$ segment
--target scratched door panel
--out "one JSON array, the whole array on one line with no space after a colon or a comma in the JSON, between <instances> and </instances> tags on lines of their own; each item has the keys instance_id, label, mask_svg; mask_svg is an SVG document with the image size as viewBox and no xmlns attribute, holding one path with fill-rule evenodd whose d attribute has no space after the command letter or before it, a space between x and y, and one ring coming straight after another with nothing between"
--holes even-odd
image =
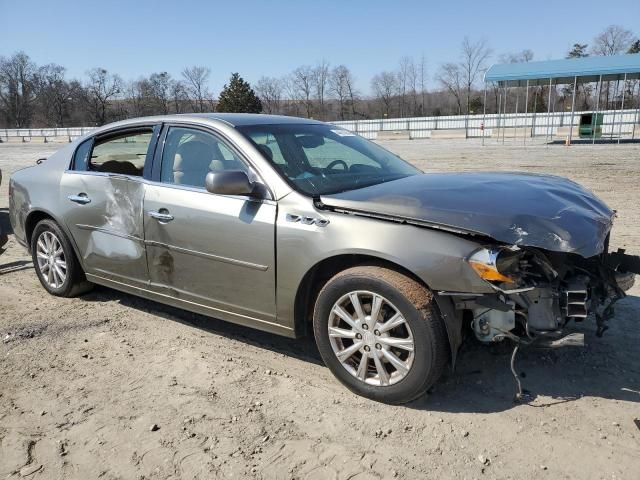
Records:
<instances>
[{"instance_id":1,"label":"scratched door panel","mask_svg":"<svg viewBox=\"0 0 640 480\"><path fill-rule=\"evenodd\" d=\"M145 285L148 281L148 275L143 235L142 210L145 186L143 182L125 177L82 173L64 173L61 182L61 204L65 206L64 219L78 247L87 272L140 286ZM76 196L85 194L91 203L81 204L69 200L68 196Z\"/></svg>"},{"instance_id":2,"label":"scratched door panel","mask_svg":"<svg viewBox=\"0 0 640 480\"><path fill-rule=\"evenodd\" d=\"M203 191L148 184L144 202L144 224L149 274L152 286L171 296L220 310L222 318L226 312L271 322L275 321L275 258L274 243L276 208L275 203L250 200L238 197L215 195ZM174 218L166 223L149 216L149 212L168 212Z\"/></svg>"}]
</instances>

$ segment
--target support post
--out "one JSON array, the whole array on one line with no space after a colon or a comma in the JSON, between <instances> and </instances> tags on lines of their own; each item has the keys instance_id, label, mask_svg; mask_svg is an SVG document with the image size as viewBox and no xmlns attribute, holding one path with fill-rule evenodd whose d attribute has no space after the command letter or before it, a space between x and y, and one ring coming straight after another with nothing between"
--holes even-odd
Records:
<instances>
[{"instance_id":1,"label":"support post","mask_svg":"<svg viewBox=\"0 0 640 480\"><path fill-rule=\"evenodd\" d=\"M507 87L505 82L504 93L504 103L503 107L504 113L504 125L502 129L502 143L504 146L505 140L505 134L507 114L507 108L506 110L507 102Z\"/></svg>"},{"instance_id":2,"label":"support post","mask_svg":"<svg viewBox=\"0 0 640 480\"><path fill-rule=\"evenodd\" d=\"M499 93L497 109L496 126L496 131L497 133L496 138L496 142L499 142L501 123L501 113L502 97L502 93L499 89L499 84L498 86L498 93Z\"/></svg>"},{"instance_id":3,"label":"support post","mask_svg":"<svg viewBox=\"0 0 640 480\"><path fill-rule=\"evenodd\" d=\"M596 136L597 126L597 121L599 110L599 103L601 94L602 78L602 74L599 77L598 83L596 87L597 96L596 105L596 110L594 115L594 119L592 123L592 145L594 145Z\"/></svg>"},{"instance_id":4,"label":"support post","mask_svg":"<svg viewBox=\"0 0 640 480\"><path fill-rule=\"evenodd\" d=\"M519 84L516 88L516 102L515 106L514 127L514 144L517 137L517 131L518 119L517 114L518 116L519 98Z\"/></svg>"},{"instance_id":5,"label":"support post","mask_svg":"<svg viewBox=\"0 0 640 480\"><path fill-rule=\"evenodd\" d=\"M484 90L483 111L482 126L481 130L482 140L482 146L484 146L485 138L485 134L486 126L485 122L486 118L486 112L487 90L487 85L485 81Z\"/></svg>"},{"instance_id":6,"label":"support post","mask_svg":"<svg viewBox=\"0 0 640 480\"><path fill-rule=\"evenodd\" d=\"M526 136L527 138L526 132L528 121L528 109L529 87L529 81L528 79L526 83L525 104L525 115L524 128L523 141L523 145L526 145Z\"/></svg>"},{"instance_id":7,"label":"support post","mask_svg":"<svg viewBox=\"0 0 640 480\"><path fill-rule=\"evenodd\" d=\"M636 113L634 116L634 123L632 133L632 140L636 139L635 138L635 128L639 123L640 125L640 81L638 81L638 95L636 101Z\"/></svg>"},{"instance_id":8,"label":"support post","mask_svg":"<svg viewBox=\"0 0 640 480\"><path fill-rule=\"evenodd\" d=\"M624 111L626 87L627 77L627 73L624 74L623 85L623 89L621 105L620 126L619 130L618 141L618 146L620 143L620 141L622 133L622 128L624 121Z\"/></svg>"},{"instance_id":9,"label":"support post","mask_svg":"<svg viewBox=\"0 0 640 480\"><path fill-rule=\"evenodd\" d=\"M616 100L619 83L619 80L616 80L616 83L614 91L613 102L614 103L613 114L611 129L610 140L613 140L614 130L615 126L616 110Z\"/></svg>"},{"instance_id":10,"label":"support post","mask_svg":"<svg viewBox=\"0 0 640 480\"><path fill-rule=\"evenodd\" d=\"M574 117L575 108L575 104L577 85L577 76L574 76L574 83L572 99L572 108L571 113L570 128L569 132L568 145L571 145L573 131Z\"/></svg>"},{"instance_id":11,"label":"support post","mask_svg":"<svg viewBox=\"0 0 640 480\"><path fill-rule=\"evenodd\" d=\"M551 123L551 94L552 80L550 77L549 82L548 102L547 123L547 134L545 139L548 147L550 135L551 129L550 131Z\"/></svg>"}]
</instances>

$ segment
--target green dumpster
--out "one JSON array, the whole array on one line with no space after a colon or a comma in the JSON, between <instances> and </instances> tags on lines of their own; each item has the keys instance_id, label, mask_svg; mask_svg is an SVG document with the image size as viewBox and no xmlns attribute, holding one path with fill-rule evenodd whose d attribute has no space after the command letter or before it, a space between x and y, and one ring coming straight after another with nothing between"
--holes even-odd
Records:
<instances>
[{"instance_id":1,"label":"green dumpster","mask_svg":"<svg viewBox=\"0 0 640 480\"><path fill-rule=\"evenodd\" d=\"M580 138L593 138L595 134L595 138L600 138L602 135L603 113L590 113L586 114L582 114L580 117L579 134Z\"/></svg>"}]
</instances>

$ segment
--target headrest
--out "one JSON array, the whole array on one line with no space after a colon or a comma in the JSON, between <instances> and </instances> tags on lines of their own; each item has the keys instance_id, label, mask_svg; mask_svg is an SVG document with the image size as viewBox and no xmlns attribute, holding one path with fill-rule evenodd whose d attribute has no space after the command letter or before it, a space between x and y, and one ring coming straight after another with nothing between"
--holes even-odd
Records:
<instances>
[{"instance_id":1,"label":"headrest","mask_svg":"<svg viewBox=\"0 0 640 480\"><path fill-rule=\"evenodd\" d=\"M266 145L262 144L258 144L258 148L268 160L272 161L273 159L273 153L271 149L271 148Z\"/></svg>"}]
</instances>

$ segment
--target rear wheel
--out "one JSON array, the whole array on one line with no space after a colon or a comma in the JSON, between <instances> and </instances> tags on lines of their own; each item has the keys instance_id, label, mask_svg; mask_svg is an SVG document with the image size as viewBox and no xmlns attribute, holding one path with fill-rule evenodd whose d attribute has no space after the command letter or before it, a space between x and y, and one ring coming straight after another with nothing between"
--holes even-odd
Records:
<instances>
[{"instance_id":1,"label":"rear wheel","mask_svg":"<svg viewBox=\"0 0 640 480\"><path fill-rule=\"evenodd\" d=\"M327 283L319 294L314 311L314 333L321 356L334 375L351 390L360 395L385 403L398 404L410 401L425 393L440 377L448 359L448 344L443 322L429 290L413 279L393 270L372 266L352 268L338 274Z\"/></svg>"},{"instance_id":2,"label":"rear wheel","mask_svg":"<svg viewBox=\"0 0 640 480\"><path fill-rule=\"evenodd\" d=\"M32 259L39 279L44 288L53 295L65 297L72 297L84 293L92 288L92 284L86 280L85 276L68 239L62 230L53 220L46 219L40 221L34 229L31 240Z\"/></svg>"}]
</instances>

